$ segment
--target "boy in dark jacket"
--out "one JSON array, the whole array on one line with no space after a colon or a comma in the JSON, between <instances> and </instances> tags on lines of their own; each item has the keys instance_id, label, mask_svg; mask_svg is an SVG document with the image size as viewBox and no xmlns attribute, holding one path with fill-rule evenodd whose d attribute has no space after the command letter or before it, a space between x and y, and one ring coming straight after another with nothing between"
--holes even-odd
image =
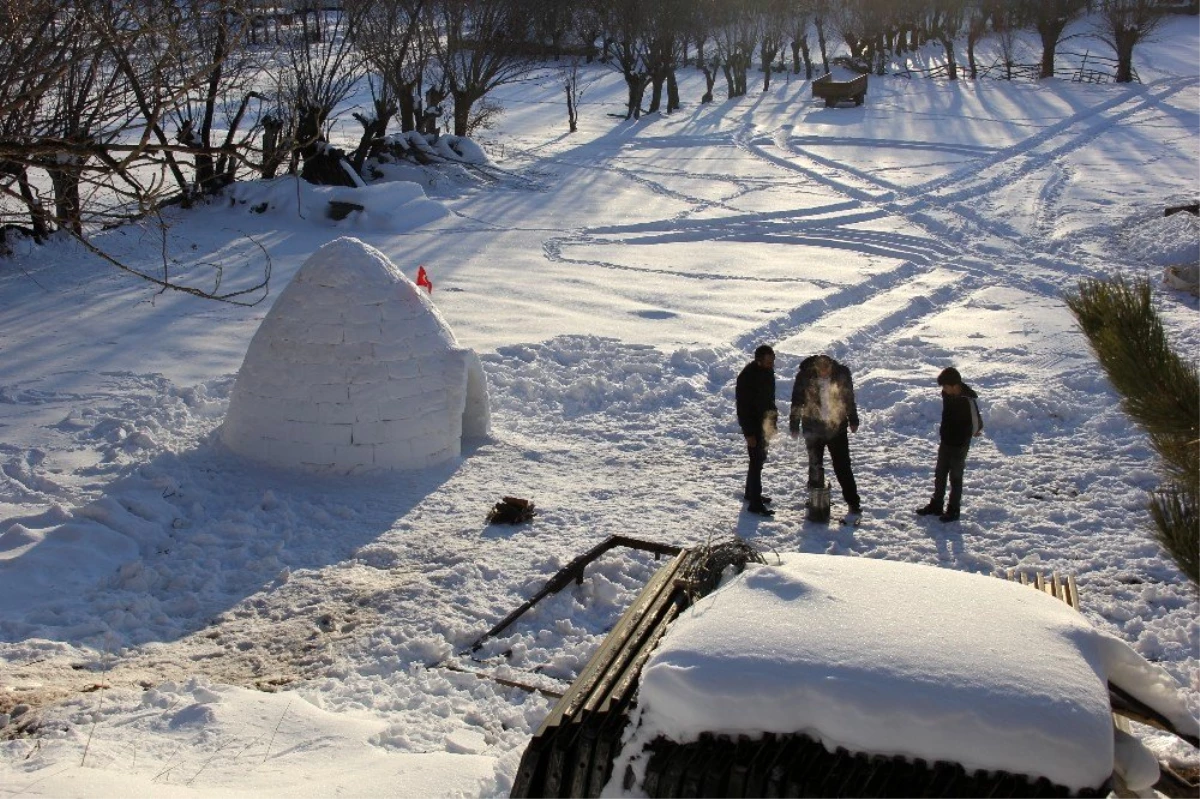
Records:
<instances>
[{"instance_id":1,"label":"boy in dark jacket","mask_svg":"<svg viewBox=\"0 0 1200 799\"><path fill-rule=\"evenodd\" d=\"M951 522L959 519L965 463L972 439L982 434L983 424L977 401L977 393L962 381L960 373L952 366L939 373L937 383L942 389L943 407L940 428L940 439L935 470L934 493L929 503L915 512L920 515L938 515L941 522ZM948 504L943 508L947 478L950 484Z\"/></svg>"},{"instance_id":2,"label":"boy in dark jacket","mask_svg":"<svg viewBox=\"0 0 1200 799\"><path fill-rule=\"evenodd\" d=\"M859 419L850 370L829 356L824 354L809 357L800 363L792 393L789 427L793 439L803 432L808 458L808 484L809 489L825 487L824 450L828 448L832 465L850 514L860 514L860 500L851 464L847 431L857 432Z\"/></svg>"},{"instance_id":3,"label":"boy in dark jacket","mask_svg":"<svg viewBox=\"0 0 1200 799\"><path fill-rule=\"evenodd\" d=\"M749 459L745 488L745 495L749 512L764 516L773 516L773 511L766 506L772 499L763 495L761 477L763 466L767 457L768 438L775 433L777 413L775 398L774 350L769 346L764 344L755 349L755 359L743 369L737 378L735 394L738 423L745 438Z\"/></svg>"}]
</instances>

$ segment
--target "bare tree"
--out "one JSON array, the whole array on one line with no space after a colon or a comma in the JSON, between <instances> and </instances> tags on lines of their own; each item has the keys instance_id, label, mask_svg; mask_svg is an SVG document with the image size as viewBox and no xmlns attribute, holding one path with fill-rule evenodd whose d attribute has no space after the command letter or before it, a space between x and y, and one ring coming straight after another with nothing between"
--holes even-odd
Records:
<instances>
[{"instance_id":1,"label":"bare tree","mask_svg":"<svg viewBox=\"0 0 1200 799\"><path fill-rule=\"evenodd\" d=\"M92 52L72 53L72 48L83 40L79 35L81 27L76 16L64 14L68 4L55 0L0 0L0 25L6 33L0 37L0 141L8 146L0 145L0 252L4 247L8 230L20 231L39 241L52 231L52 223L30 177L31 164L26 149L36 140L39 112L47 97L71 68L73 56L88 57Z\"/></svg>"},{"instance_id":2,"label":"bare tree","mask_svg":"<svg viewBox=\"0 0 1200 799\"><path fill-rule=\"evenodd\" d=\"M1088 6L1089 0L1018 0L1019 11L1025 13L1031 18L1040 38L1043 50L1039 78L1052 78L1055 71L1055 56L1057 47L1067 26L1074 20L1079 17Z\"/></svg>"},{"instance_id":3,"label":"bare tree","mask_svg":"<svg viewBox=\"0 0 1200 799\"><path fill-rule=\"evenodd\" d=\"M804 62L806 79L812 80L814 74L813 65L808 36L808 29L813 11L811 0L793 0L789 16L792 63L792 73L799 75L801 59Z\"/></svg>"},{"instance_id":4,"label":"bare tree","mask_svg":"<svg viewBox=\"0 0 1200 799\"><path fill-rule=\"evenodd\" d=\"M36 141L46 144L58 142L68 146L63 149L47 149L33 156L33 161L44 170L50 179L54 197L53 225L81 235L86 222L109 221L103 219L108 203L88 202L85 220L84 192L92 194L103 190L104 178L111 170L104 164L96 166L88 150L92 144L113 144L135 125L139 117L122 85L122 77L106 54L92 47L87 36L80 36L66 45L71 55L69 67L47 94L32 132Z\"/></svg>"},{"instance_id":5,"label":"bare tree","mask_svg":"<svg viewBox=\"0 0 1200 799\"><path fill-rule=\"evenodd\" d=\"M719 7L714 18L713 37L727 85L728 98L743 96L747 93L747 75L753 55L762 37L763 17L752 3L730 3Z\"/></svg>"},{"instance_id":6,"label":"bare tree","mask_svg":"<svg viewBox=\"0 0 1200 799\"><path fill-rule=\"evenodd\" d=\"M882 72L885 65L886 52L885 35L890 25L894 10L885 0L842 0L842 3L830 3L834 24L850 52L850 57L865 69Z\"/></svg>"},{"instance_id":7,"label":"bare tree","mask_svg":"<svg viewBox=\"0 0 1200 799\"><path fill-rule=\"evenodd\" d=\"M321 12L313 24L305 23L299 36L293 34L284 49L277 90L278 116L288 137L291 160L289 171L296 172L302 159L301 176L312 182L334 185L357 185L358 181L343 168L343 155L327 145L328 130L335 107L347 97L364 75L364 62L354 43L356 28L363 11L363 6L352 5L321 20Z\"/></svg>"},{"instance_id":8,"label":"bare tree","mask_svg":"<svg viewBox=\"0 0 1200 799\"><path fill-rule=\"evenodd\" d=\"M1101 37L1116 51L1118 66L1115 80L1120 83L1133 82L1133 51L1137 43L1148 40L1160 26L1166 16L1161 3L1156 0L1104 0L1100 9L1099 24Z\"/></svg>"},{"instance_id":9,"label":"bare tree","mask_svg":"<svg viewBox=\"0 0 1200 799\"><path fill-rule=\"evenodd\" d=\"M992 26L996 33L1005 71L1004 76L1006 80L1012 80L1014 75L1016 39L1018 28L1015 18L1015 12L1005 3L999 2L993 7L992 20Z\"/></svg>"},{"instance_id":10,"label":"bare tree","mask_svg":"<svg viewBox=\"0 0 1200 799\"><path fill-rule=\"evenodd\" d=\"M930 11L930 32L942 45L945 52L947 75L949 81L957 80L958 75L955 45L963 27L967 11L965 0L932 0Z\"/></svg>"},{"instance_id":11,"label":"bare tree","mask_svg":"<svg viewBox=\"0 0 1200 799\"><path fill-rule=\"evenodd\" d=\"M993 9L1001 0L977 0L968 4L966 25L967 33L967 58L969 79L975 80L978 76L978 66L976 56L976 49L978 44L988 32L992 17Z\"/></svg>"},{"instance_id":12,"label":"bare tree","mask_svg":"<svg viewBox=\"0 0 1200 799\"><path fill-rule=\"evenodd\" d=\"M231 157L239 131L252 101L263 98L250 87L263 65L257 51L246 46L253 24L247 0L179 0L173 7L170 55L172 59L164 66L170 81L181 89L174 99L170 113L177 128L179 141L195 151L194 160L195 180L191 191L196 195L212 194L232 181L239 159ZM195 83L187 79L197 64L206 64L206 71L202 81ZM225 134L222 143L214 142L213 135L218 122L223 123ZM242 139L243 146L248 143L248 136Z\"/></svg>"},{"instance_id":13,"label":"bare tree","mask_svg":"<svg viewBox=\"0 0 1200 799\"><path fill-rule=\"evenodd\" d=\"M791 9L788 0L763 0L760 10L762 17L760 52L764 74L763 92L769 89L773 66L776 56L784 49L791 27L790 23Z\"/></svg>"},{"instance_id":14,"label":"bare tree","mask_svg":"<svg viewBox=\"0 0 1200 799\"><path fill-rule=\"evenodd\" d=\"M826 28L830 13L830 6L828 0L816 0L814 4L813 25L817 35L819 51L822 59L823 74L830 73L830 61L827 42Z\"/></svg>"},{"instance_id":15,"label":"bare tree","mask_svg":"<svg viewBox=\"0 0 1200 799\"><path fill-rule=\"evenodd\" d=\"M626 119L639 119L642 112L641 106L645 90L651 80L646 43L650 35L651 25L645 3L640 0L613 0L608 4L605 31L606 41L611 41L608 64L621 73L627 87L627 104Z\"/></svg>"},{"instance_id":16,"label":"bare tree","mask_svg":"<svg viewBox=\"0 0 1200 799\"><path fill-rule=\"evenodd\" d=\"M651 7L648 17L649 22L645 44L645 59L650 79L651 97L648 112L660 111L664 84L668 92L667 113L677 110L680 106L675 70L684 39L686 27L686 7L688 0L660 0Z\"/></svg>"},{"instance_id":17,"label":"bare tree","mask_svg":"<svg viewBox=\"0 0 1200 799\"><path fill-rule=\"evenodd\" d=\"M559 78L565 92L568 116L569 132L576 133L579 113L579 105L588 90L595 80L581 76L581 56L569 56L566 64L559 68Z\"/></svg>"},{"instance_id":18,"label":"bare tree","mask_svg":"<svg viewBox=\"0 0 1200 799\"><path fill-rule=\"evenodd\" d=\"M90 239L100 226L136 220L156 220L165 204L190 200L189 181L183 170L188 158L205 153L173 140L165 121L171 108L211 79L212 60L199 58L185 74L169 69L172 48L181 48L178 7L171 3L137 3L114 0L37 0L19 5L10 1L0 6L6 35L0 39L0 179L0 225L16 225L21 213L30 221L29 231L38 240L57 230L72 236L96 257L161 288L239 304L252 304L264 297L270 276L270 260L266 257L261 279L252 287L226 289L219 266L213 267L211 284L201 287L190 278L180 281L172 272L164 226L158 225L164 241L161 270L132 266L106 252Z\"/></svg>"},{"instance_id":19,"label":"bare tree","mask_svg":"<svg viewBox=\"0 0 1200 799\"><path fill-rule=\"evenodd\" d=\"M355 40L371 70L378 76L383 85L378 91L377 110L374 121L378 126L381 115L378 103L391 99L396 105L395 114L399 114L402 131L416 130L424 74L429 60L425 12L426 0L344 0L344 5L362 5Z\"/></svg>"},{"instance_id":20,"label":"bare tree","mask_svg":"<svg viewBox=\"0 0 1200 799\"><path fill-rule=\"evenodd\" d=\"M605 13L602 9L605 0L577 0L572 18L574 32L584 46L586 63L591 64L597 57L596 41L603 36Z\"/></svg>"},{"instance_id":21,"label":"bare tree","mask_svg":"<svg viewBox=\"0 0 1200 799\"><path fill-rule=\"evenodd\" d=\"M523 79L535 63L527 45L531 22L531 0L435 0L431 4L433 52L445 84L453 100L454 135L465 136L472 126L472 107L496 87Z\"/></svg>"}]
</instances>

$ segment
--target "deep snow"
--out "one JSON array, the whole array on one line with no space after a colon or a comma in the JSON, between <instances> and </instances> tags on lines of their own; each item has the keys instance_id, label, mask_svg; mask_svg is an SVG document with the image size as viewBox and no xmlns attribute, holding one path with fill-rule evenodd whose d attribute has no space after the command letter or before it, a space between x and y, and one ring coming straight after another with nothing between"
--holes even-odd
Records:
<instances>
[{"instance_id":1,"label":"deep snow","mask_svg":"<svg viewBox=\"0 0 1200 799\"><path fill-rule=\"evenodd\" d=\"M764 551L834 554L927 564L980 575L1011 568L1076 574L1086 618L1182 683L1193 716L1200 708L1197 595L1150 539L1145 493L1158 483L1152 448L1123 414L1060 298L1081 277L1123 273L1156 277L1167 264L1199 256L1195 218L1162 218L1163 205L1195 200L1200 187L1200 35L1193 18L1180 18L1137 56L1140 86L874 78L864 107L825 109L794 76L738 100L696 106L703 77L682 71L684 110L623 122L623 81L601 70L570 136L555 74L499 92L507 115L480 141L495 167L382 171L419 182L366 190L405 198L399 210L324 220L322 191L251 183L210 207L171 220L172 273L211 281L208 263L222 263L226 285L254 283L263 245L273 261L271 296L251 310L156 293L60 241L0 263L0 707L30 706L0 741L0 791L26 796L500 795L508 792L522 749L553 701L456 668L561 692L658 564L645 555L616 550L589 568L584 582L550 598L471 659L458 654L576 555L618 532L687 545L737 533ZM411 276L424 264L436 287L431 297L461 344L481 354L492 407L492 437L449 464L390 476L322 477L260 467L230 454L216 436L250 338L301 262L340 235L359 236ZM800 358L824 350L853 369L863 426L850 442L868 519L858 528L821 527L802 520L803 450L785 438L773 449L764 477L780 513L766 522L738 510L745 459L733 414L733 378L760 342L776 346L781 409ZM987 431L970 453L963 522L945 525L912 515L929 496L939 407L934 376L952 363L980 393ZM1200 346L1196 298L1160 289L1156 297L1173 338L1186 353ZM104 245L149 269L161 249L152 229L129 228L104 234ZM488 528L484 514L504 494L533 498L541 514L528 526ZM1139 727L1138 737L1164 757L1196 764L1195 751Z\"/></svg>"}]
</instances>

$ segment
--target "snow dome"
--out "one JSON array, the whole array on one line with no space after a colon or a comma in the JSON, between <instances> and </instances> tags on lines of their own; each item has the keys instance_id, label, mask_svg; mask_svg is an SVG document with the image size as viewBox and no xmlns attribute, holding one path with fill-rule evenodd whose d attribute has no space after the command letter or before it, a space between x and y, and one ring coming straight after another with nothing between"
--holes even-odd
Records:
<instances>
[{"instance_id":1,"label":"snow dome","mask_svg":"<svg viewBox=\"0 0 1200 799\"><path fill-rule=\"evenodd\" d=\"M462 438L488 434L489 410L485 378L477 354L462 347L429 298L382 253L355 238L343 237L324 245L306 261L276 301L253 337L236 380L220 437L238 454L277 466L344 473L426 467L459 456Z\"/></svg>"}]
</instances>

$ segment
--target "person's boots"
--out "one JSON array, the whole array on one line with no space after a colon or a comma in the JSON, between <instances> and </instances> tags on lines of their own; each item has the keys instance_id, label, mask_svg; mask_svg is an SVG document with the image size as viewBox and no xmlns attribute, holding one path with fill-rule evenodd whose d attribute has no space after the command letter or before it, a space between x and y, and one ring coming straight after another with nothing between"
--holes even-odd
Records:
<instances>
[{"instance_id":1,"label":"person's boots","mask_svg":"<svg viewBox=\"0 0 1200 799\"><path fill-rule=\"evenodd\" d=\"M949 508L946 512L939 515L939 520L944 523L953 522L959 520L960 514L958 508Z\"/></svg>"},{"instance_id":2,"label":"person's boots","mask_svg":"<svg viewBox=\"0 0 1200 799\"><path fill-rule=\"evenodd\" d=\"M771 517L774 515L774 511L768 507L761 501L760 501L750 503L747 509L749 512L760 516Z\"/></svg>"},{"instance_id":3,"label":"person's boots","mask_svg":"<svg viewBox=\"0 0 1200 799\"><path fill-rule=\"evenodd\" d=\"M942 505L931 502L925 506L916 510L916 514L923 516L935 515L941 517L944 513Z\"/></svg>"}]
</instances>

